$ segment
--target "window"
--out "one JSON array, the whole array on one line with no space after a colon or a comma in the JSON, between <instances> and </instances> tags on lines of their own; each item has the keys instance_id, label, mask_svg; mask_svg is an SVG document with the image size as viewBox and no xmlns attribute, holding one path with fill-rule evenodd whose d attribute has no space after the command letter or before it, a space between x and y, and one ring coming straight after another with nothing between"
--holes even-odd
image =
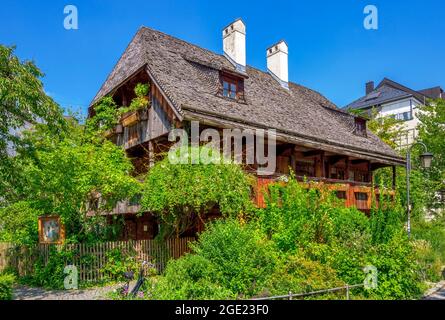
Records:
<instances>
[{"instance_id":1,"label":"window","mask_svg":"<svg viewBox=\"0 0 445 320\"><path fill-rule=\"evenodd\" d=\"M408 121L413 119L413 116L411 111L409 111L405 112L396 114L390 115L391 118L401 121Z\"/></svg>"},{"instance_id":2,"label":"window","mask_svg":"<svg viewBox=\"0 0 445 320\"><path fill-rule=\"evenodd\" d=\"M236 99L237 88L236 84L230 82L225 80L224 82L223 80L223 96L233 99Z\"/></svg>"},{"instance_id":3,"label":"window","mask_svg":"<svg viewBox=\"0 0 445 320\"><path fill-rule=\"evenodd\" d=\"M244 80L235 76L230 75L226 74L221 74L221 89L220 89L218 94L223 96L223 97L235 100L239 100L244 101Z\"/></svg>"},{"instance_id":4,"label":"window","mask_svg":"<svg viewBox=\"0 0 445 320\"><path fill-rule=\"evenodd\" d=\"M330 177L331 179L344 180L345 178L345 170L341 168L332 167L331 170Z\"/></svg>"},{"instance_id":5,"label":"window","mask_svg":"<svg viewBox=\"0 0 445 320\"><path fill-rule=\"evenodd\" d=\"M237 85L233 82L231 82L227 80L223 80L223 96L228 98L235 99L236 99L237 95Z\"/></svg>"},{"instance_id":6,"label":"window","mask_svg":"<svg viewBox=\"0 0 445 320\"><path fill-rule=\"evenodd\" d=\"M348 200L347 199L347 195L346 191L336 191L336 195L338 199Z\"/></svg>"},{"instance_id":7,"label":"window","mask_svg":"<svg viewBox=\"0 0 445 320\"><path fill-rule=\"evenodd\" d=\"M367 201L368 199L368 195L367 193L357 192L355 194L355 199L358 201Z\"/></svg>"},{"instance_id":8,"label":"window","mask_svg":"<svg viewBox=\"0 0 445 320\"><path fill-rule=\"evenodd\" d=\"M300 161L296 161L296 165L295 172L296 176L305 177L314 177L315 175L315 163L313 162Z\"/></svg>"}]
</instances>

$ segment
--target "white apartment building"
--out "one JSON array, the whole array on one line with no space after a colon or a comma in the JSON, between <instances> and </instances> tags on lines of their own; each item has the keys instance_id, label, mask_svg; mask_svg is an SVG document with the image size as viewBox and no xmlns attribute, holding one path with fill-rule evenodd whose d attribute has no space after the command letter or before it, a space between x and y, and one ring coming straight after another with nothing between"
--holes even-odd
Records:
<instances>
[{"instance_id":1,"label":"white apartment building","mask_svg":"<svg viewBox=\"0 0 445 320\"><path fill-rule=\"evenodd\" d=\"M366 85L366 95L344 107L349 110L362 110L370 112L374 108L379 111L379 116L390 116L402 121L403 131L396 142L400 148L405 148L413 143L417 138L418 134L417 127L419 123L418 116L418 107L427 103L429 99L445 98L444 92L442 88L438 87L417 91L411 89L386 78L376 87L374 87L374 82L368 82Z\"/></svg>"}]
</instances>

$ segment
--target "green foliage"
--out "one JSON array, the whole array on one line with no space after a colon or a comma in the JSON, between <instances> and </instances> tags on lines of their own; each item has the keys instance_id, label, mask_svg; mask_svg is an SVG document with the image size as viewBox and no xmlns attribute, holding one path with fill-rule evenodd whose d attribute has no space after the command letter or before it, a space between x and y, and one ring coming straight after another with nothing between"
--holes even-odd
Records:
<instances>
[{"instance_id":1,"label":"green foliage","mask_svg":"<svg viewBox=\"0 0 445 320\"><path fill-rule=\"evenodd\" d=\"M0 274L0 301L3 300L12 300L13 296L13 291L12 289L15 282L15 276L11 274Z\"/></svg>"},{"instance_id":2,"label":"green foliage","mask_svg":"<svg viewBox=\"0 0 445 320\"><path fill-rule=\"evenodd\" d=\"M211 262L203 257L196 255L189 254L177 260L170 260L166 270L164 276L150 280L150 284L147 289L147 294L151 299L162 300L204 300L231 299L235 298L235 294L214 281L215 274L216 270Z\"/></svg>"},{"instance_id":3,"label":"green foliage","mask_svg":"<svg viewBox=\"0 0 445 320\"><path fill-rule=\"evenodd\" d=\"M102 270L105 273L109 280L117 280L121 281L125 280L124 277L124 273L132 271L136 275L139 270L140 265L136 258L136 254L133 250L129 250L120 248L116 248L111 250L106 253L106 263Z\"/></svg>"},{"instance_id":4,"label":"green foliage","mask_svg":"<svg viewBox=\"0 0 445 320\"><path fill-rule=\"evenodd\" d=\"M281 295L285 294L290 291L294 293L301 293L338 287L345 285L345 283L338 278L334 269L318 261L314 261L298 255L286 256L286 259L281 259L280 263L274 272L273 276L271 276L265 286L266 290L261 293L262 296Z\"/></svg>"},{"instance_id":5,"label":"green foliage","mask_svg":"<svg viewBox=\"0 0 445 320\"><path fill-rule=\"evenodd\" d=\"M252 204L250 196L250 178L239 165L219 163L203 164L202 162L195 164L172 164L168 157L157 163L150 170L144 183L142 201L142 209L157 214L167 226L172 229L172 233L180 234L194 224L202 215L217 205L224 217L233 217L247 213L251 210ZM203 148L191 148L191 152L203 152Z\"/></svg>"},{"instance_id":6,"label":"green foliage","mask_svg":"<svg viewBox=\"0 0 445 320\"><path fill-rule=\"evenodd\" d=\"M140 84L137 84L134 90L136 96L132 101L130 105L125 111L127 112L132 111L136 111L146 107L149 105L148 95L149 91L149 86L148 84L144 84L138 83Z\"/></svg>"},{"instance_id":7,"label":"green foliage","mask_svg":"<svg viewBox=\"0 0 445 320\"><path fill-rule=\"evenodd\" d=\"M44 122L52 132L58 132L64 129L64 123L61 110L57 105L45 92L41 80L43 74L32 61L21 61L14 55L15 48L0 45L0 203L7 200L4 196L14 194L14 186L16 182L16 174L20 171L15 167L15 162L10 156L15 148L21 146L23 142L22 137L16 133L29 125L35 124L38 122Z\"/></svg>"},{"instance_id":8,"label":"green foliage","mask_svg":"<svg viewBox=\"0 0 445 320\"><path fill-rule=\"evenodd\" d=\"M97 241L106 237L104 229L98 227L105 226L105 219L98 214L111 210L117 202L129 198L139 191L139 182L129 175L133 167L124 150L108 141L100 141L92 139L87 131L75 121L68 121L69 133L54 136L45 124L35 126L32 132L25 132L25 141L28 147L18 149L16 157L16 166L20 168L20 173L16 178L18 182L15 186L17 197L22 205L30 208L27 212L32 215L26 218L23 214L19 216L30 221L36 217L30 213L37 212L41 214L55 214L60 215L65 226L70 241ZM6 207L0 221L11 221L16 220L10 207ZM97 208L87 206L99 194L101 198L101 206ZM17 225L16 233L26 232L31 225ZM87 217L88 212L96 214L96 217Z\"/></svg>"},{"instance_id":9,"label":"green foliage","mask_svg":"<svg viewBox=\"0 0 445 320\"><path fill-rule=\"evenodd\" d=\"M87 128L93 132L93 134L98 131L103 132L113 129L119 122L120 116L122 115L122 111L115 102L112 97L104 97L94 108L95 115L87 120Z\"/></svg>"},{"instance_id":10,"label":"green foliage","mask_svg":"<svg viewBox=\"0 0 445 320\"><path fill-rule=\"evenodd\" d=\"M419 139L427 145L428 151L434 154L433 164L431 168L423 172L424 179L431 180L429 204L429 208L445 208L445 203L438 203L434 198L434 193L439 190L445 190L445 100L441 99L437 99L424 106L421 106L418 115L420 123L418 128L419 132Z\"/></svg>"},{"instance_id":11,"label":"green foliage","mask_svg":"<svg viewBox=\"0 0 445 320\"><path fill-rule=\"evenodd\" d=\"M373 290L355 289L353 293L354 297L376 299L407 299L418 298L424 288L423 283L435 270L438 264L428 263L424 255L418 242L409 241L403 226L402 209L384 197L380 201L380 209L373 208L370 219L354 208L347 208L322 185L317 185L317 190L304 187L292 176L287 184L271 185L266 208L258 211L257 215L252 215L246 220L228 219L209 224L193 247L193 253L168 264L165 274L150 283L147 296L153 299L198 299L247 298L258 296L285 295L290 291L299 293L342 286L346 284L354 285L363 283L366 276L363 268L374 265L378 271L378 288ZM313 297L317 299L338 299L341 295L334 294Z\"/></svg>"},{"instance_id":12,"label":"green foliage","mask_svg":"<svg viewBox=\"0 0 445 320\"><path fill-rule=\"evenodd\" d=\"M266 196L266 201L267 205L265 209L259 211L259 226L277 245L282 251L294 251L300 248L306 247L312 243L328 243L332 241L335 233L334 216L337 219L345 218L345 214L349 213L352 209L346 209L338 199L320 185L312 185L320 188L304 188L292 175L286 185L278 184L270 186L270 194ZM337 231L343 233L344 231Z\"/></svg>"},{"instance_id":13,"label":"green foliage","mask_svg":"<svg viewBox=\"0 0 445 320\"><path fill-rule=\"evenodd\" d=\"M412 244L407 239L406 233L401 230L398 233L394 234L388 242L382 243L372 248L367 260L372 265L376 267L378 271L378 287L370 293L372 297L379 299L415 299L420 297L424 288L420 278L420 267L417 261L416 252Z\"/></svg>"},{"instance_id":14,"label":"green foliage","mask_svg":"<svg viewBox=\"0 0 445 320\"><path fill-rule=\"evenodd\" d=\"M37 225L38 217L42 215L42 212L33 208L26 202L18 202L4 208L0 208L0 242L6 242L15 243L21 245L30 245L36 243L38 240L38 227Z\"/></svg>"},{"instance_id":15,"label":"green foliage","mask_svg":"<svg viewBox=\"0 0 445 320\"><path fill-rule=\"evenodd\" d=\"M422 265L422 270L425 270L423 276L424 279L432 282L437 282L443 279L445 270L443 266L445 265L445 223L443 218L439 218L428 222L418 219L413 221L412 226L412 237L417 240L416 247L418 252L419 260Z\"/></svg>"},{"instance_id":16,"label":"green foliage","mask_svg":"<svg viewBox=\"0 0 445 320\"><path fill-rule=\"evenodd\" d=\"M263 234L250 224L244 224L236 220L228 220L224 222L220 221L208 226L208 230L202 234L197 243L193 248L194 252L198 255L210 261L216 270L215 276L216 282L233 292L249 297L254 295L260 292L268 278L273 273L277 258L273 243L265 238Z\"/></svg>"},{"instance_id":17,"label":"green foliage","mask_svg":"<svg viewBox=\"0 0 445 320\"><path fill-rule=\"evenodd\" d=\"M108 96L101 99L98 104L94 108L94 116L87 119L86 124L87 128L93 135L102 134L113 129L118 125L123 114L129 112L134 112L149 106L150 102L148 98L149 88L150 88L148 84L144 84L138 83L134 90L136 97L132 99L131 103L128 107L118 106L112 97Z\"/></svg>"},{"instance_id":18,"label":"green foliage","mask_svg":"<svg viewBox=\"0 0 445 320\"><path fill-rule=\"evenodd\" d=\"M22 279L23 282L29 285L51 289L57 289L61 290L64 289L64 280L66 276L64 273L65 266L72 263L75 254L73 251L55 247L51 245L46 265L43 257L41 255L34 264L33 273L28 277Z\"/></svg>"}]
</instances>

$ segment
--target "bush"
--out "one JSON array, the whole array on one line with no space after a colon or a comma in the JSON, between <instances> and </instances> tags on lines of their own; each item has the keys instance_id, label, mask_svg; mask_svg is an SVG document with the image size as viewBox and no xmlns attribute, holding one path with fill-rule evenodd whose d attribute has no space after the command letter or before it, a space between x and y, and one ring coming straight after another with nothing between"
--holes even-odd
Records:
<instances>
[{"instance_id":1,"label":"bush","mask_svg":"<svg viewBox=\"0 0 445 320\"><path fill-rule=\"evenodd\" d=\"M438 218L438 219L428 222L416 220L412 222L412 233L413 239L414 239L428 243L423 243L423 251L422 246L418 247L420 255L421 261L425 269L425 276L426 280L434 282L439 281L443 276L443 265L445 265L445 223L444 218Z\"/></svg>"},{"instance_id":2,"label":"bush","mask_svg":"<svg viewBox=\"0 0 445 320\"><path fill-rule=\"evenodd\" d=\"M11 274L2 274L4 275L0 275L0 300L12 300L13 296L12 292L12 288L15 281L15 277Z\"/></svg>"},{"instance_id":3,"label":"bush","mask_svg":"<svg viewBox=\"0 0 445 320\"><path fill-rule=\"evenodd\" d=\"M420 297L424 288L420 275L420 267L418 263L416 254L412 243L410 243L404 231L402 229L399 233L395 234L387 243L383 243L373 247L370 252L368 262L377 268L378 272L378 287L371 292L371 297L379 299L410 299Z\"/></svg>"},{"instance_id":4,"label":"bush","mask_svg":"<svg viewBox=\"0 0 445 320\"><path fill-rule=\"evenodd\" d=\"M45 263L43 257L39 257L39 258L34 265L34 270L32 276L26 279L24 279L27 284L39 287L43 287L49 289L64 289L64 280L66 276L64 273L64 268L69 262L73 260L74 253L72 251L61 249L60 250L54 247L51 247L48 260L46 264Z\"/></svg>"},{"instance_id":5,"label":"bush","mask_svg":"<svg viewBox=\"0 0 445 320\"><path fill-rule=\"evenodd\" d=\"M189 254L177 260L171 260L168 264L164 276L157 279L151 280L149 285L150 289L147 295L153 299L168 300L198 300L227 299L234 298L235 294L229 290L214 282L216 270L210 261L198 255Z\"/></svg>"},{"instance_id":6,"label":"bush","mask_svg":"<svg viewBox=\"0 0 445 320\"><path fill-rule=\"evenodd\" d=\"M0 208L0 241L13 243L21 245L32 245L38 242L38 228L37 221L42 212L39 211L32 208L29 202L21 201L4 208Z\"/></svg>"},{"instance_id":7,"label":"bush","mask_svg":"<svg viewBox=\"0 0 445 320\"><path fill-rule=\"evenodd\" d=\"M250 297L260 292L264 286L269 277L273 275L278 258L276 250L272 242L266 239L262 233L256 229L253 224L243 223L237 220L228 220L224 221L218 221L212 224L208 225L208 229L200 236L199 241L192 247L196 254L208 260L213 266L216 271L215 276L215 281L231 291L245 297Z\"/></svg>"},{"instance_id":8,"label":"bush","mask_svg":"<svg viewBox=\"0 0 445 320\"><path fill-rule=\"evenodd\" d=\"M120 281L125 280L124 275L125 272L132 272L136 275L140 267L140 265L136 258L136 254L135 251L118 248L116 248L107 252L106 253L106 263L102 270L106 275L108 279L106 280L118 280Z\"/></svg>"},{"instance_id":9,"label":"bush","mask_svg":"<svg viewBox=\"0 0 445 320\"><path fill-rule=\"evenodd\" d=\"M185 256L175 261L170 261L163 276L151 282L153 299L222 299L249 298L263 291L265 285L274 272L279 259L273 244L269 241L257 230L253 224L244 223L234 219L222 220L208 225L206 231L200 235L199 241L192 246L194 253Z\"/></svg>"},{"instance_id":10,"label":"bush","mask_svg":"<svg viewBox=\"0 0 445 320\"><path fill-rule=\"evenodd\" d=\"M283 260L267 283L265 291L260 295L264 296L277 295L282 295L286 294L290 291L294 293L301 293L337 287L345 285L345 283L338 278L334 269L317 261L313 261L298 255L292 255Z\"/></svg>"}]
</instances>

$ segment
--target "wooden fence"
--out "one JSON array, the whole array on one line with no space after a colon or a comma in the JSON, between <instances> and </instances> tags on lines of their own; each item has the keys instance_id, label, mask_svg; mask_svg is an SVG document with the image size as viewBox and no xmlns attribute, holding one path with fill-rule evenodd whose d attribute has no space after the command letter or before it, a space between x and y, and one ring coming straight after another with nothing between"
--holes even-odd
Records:
<instances>
[{"instance_id":1,"label":"wooden fence","mask_svg":"<svg viewBox=\"0 0 445 320\"><path fill-rule=\"evenodd\" d=\"M50 259L51 255L55 254L63 249L66 254L67 252L66 265L75 265L78 269L80 281L94 282L108 279L112 276L107 270L111 263L109 260L112 253L120 252L125 256L132 257L139 262L145 261L150 262L154 265L159 273L163 272L167 264L170 259L176 259L188 252L190 248L189 244L196 239L193 238L180 238L163 241L147 240L113 242L109 242L93 244L45 245L41 244L34 247L15 246L8 243L0 243L0 272L8 268L15 271L22 276L32 275L34 263L39 260L46 264Z\"/></svg>"}]
</instances>

